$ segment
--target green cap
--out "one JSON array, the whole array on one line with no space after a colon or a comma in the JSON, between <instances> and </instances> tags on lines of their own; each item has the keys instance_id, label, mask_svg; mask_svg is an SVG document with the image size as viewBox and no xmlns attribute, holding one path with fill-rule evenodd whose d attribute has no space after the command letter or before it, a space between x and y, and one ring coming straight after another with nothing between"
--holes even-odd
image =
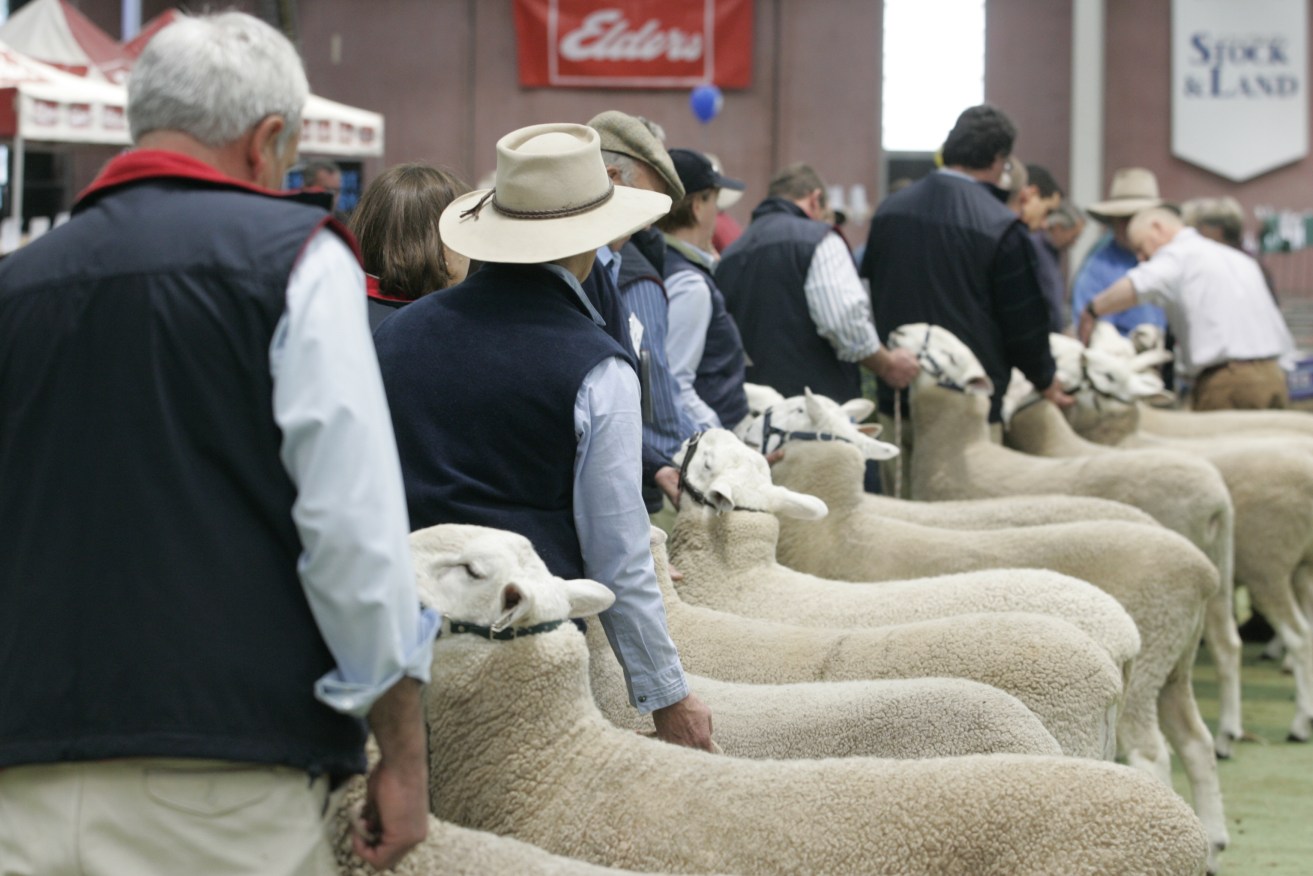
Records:
<instances>
[{"instance_id":1,"label":"green cap","mask_svg":"<svg viewBox=\"0 0 1313 876\"><path fill-rule=\"evenodd\" d=\"M622 154L649 165L662 179L672 200L677 201L684 197L685 191L668 152L663 145L639 119L619 111L612 110L600 113L587 123L599 134L601 149Z\"/></svg>"}]
</instances>

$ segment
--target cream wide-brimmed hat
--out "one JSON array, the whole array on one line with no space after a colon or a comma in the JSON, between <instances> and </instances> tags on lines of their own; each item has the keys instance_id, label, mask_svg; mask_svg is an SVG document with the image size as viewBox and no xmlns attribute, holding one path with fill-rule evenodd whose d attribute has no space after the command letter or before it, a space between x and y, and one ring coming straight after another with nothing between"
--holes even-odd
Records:
<instances>
[{"instance_id":1,"label":"cream wide-brimmed hat","mask_svg":"<svg viewBox=\"0 0 1313 876\"><path fill-rule=\"evenodd\" d=\"M1164 201L1160 197L1156 177L1153 172L1144 168L1119 168L1115 173L1110 187L1108 199L1087 206L1086 212L1097 220L1105 223L1112 219L1130 217L1142 210L1163 205Z\"/></svg>"},{"instance_id":2,"label":"cream wide-brimmed hat","mask_svg":"<svg viewBox=\"0 0 1313 876\"><path fill-rule=\"evenodd\" d=\"M717 207L721 210L726 210L743 198L744 190L725 187L719 189L717 200ZM718 174L723 174L723 166L717 155L710 153L703 153L710 162L714 171Z\"/></svg>"},{"instance_id":3,"label":"cream wide-brimmed hat","mask_svg":"<svg viewBox=\"0 0 1313 876\"><path fill-rule=\"evenodd\" d=\"M643 228L669 211L672 202L668 195L611 184L602 159L598 132L579 124L542 124L519 129L502 137L497 144L497 165L494 188L470 192L449 204L440 218L439 229L444 245L457 253L479 261L527 264L546 262L589 251Z\"/></svg>"}]
</instances>

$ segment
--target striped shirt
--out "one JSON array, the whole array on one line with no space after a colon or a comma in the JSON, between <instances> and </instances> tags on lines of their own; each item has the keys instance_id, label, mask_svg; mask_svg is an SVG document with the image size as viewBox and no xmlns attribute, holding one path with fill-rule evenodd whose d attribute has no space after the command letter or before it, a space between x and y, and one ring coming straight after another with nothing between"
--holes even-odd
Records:
<instances>
[{"instance_id":1,"label":"striped shirt","mask_svg":"<svg viewBox=\"0 0 1313 876\"><path fill-rule=\"evenodd\" d=\"M858 362L875 353L880 346L869 298L847 246L837 234L828 233L817 246L809 268L804 287L808 310L818 334L831 344L839 361Z\"/></svg>"}]
</instances>

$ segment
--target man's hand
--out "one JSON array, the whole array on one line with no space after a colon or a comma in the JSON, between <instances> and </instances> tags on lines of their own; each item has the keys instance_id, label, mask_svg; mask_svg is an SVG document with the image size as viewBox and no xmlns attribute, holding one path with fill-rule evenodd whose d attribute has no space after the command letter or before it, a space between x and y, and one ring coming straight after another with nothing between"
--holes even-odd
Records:
<instances>
[{"instance_id":1,"label":"man's hand","mask_svg":"<svg viewBox=\"0 0 1313 876\"><path fill-rule=\"evenodd\" d=\"M382 755L368 777L365 800L360 817L356 820L352 843L355 854L378 870L386 870L396 866L410 850L425 839L428 825L428 765L426 735L420 707L420 683L403 677L372 706L368 719Z\"/></svg>"},{"instance_id":2,"label":"man's hand","mask_svg":"<svg viewBox=\"0 0 1313 876\"><path fill-rule=\"evenodd\" d=\"M895 389L905 389L916 377L920 370L916 355L910 351L902 348L890 350L882 345L869 359L872 371L884 382Z\"/></svg>"},{"instance_id":3,"label":"man's hand","mask_svg":"<svg viewBox=\"0 0 1313 876\"><path fill-rule=\"evenodd\" d=\"M1044 398L1061 408L1066 408L1075 404L1075 398L1065 392L1059 382L1056 375L1052 382L1047 389L1043 390L1042 395Z\"/></svg>"},{"instance_id":4,"label":"man's hand","mask_svg":"<svg viewBox=\"0 0 1313 876\"><path fill-rule=\"evenodd\" d=\"M686 747L710 751L714 750L712 739L712 717L709 708L691 693L685 699L666 707L655 710L652 714L656 729L657 737L663 741Z\"/></svg>"},{"instance_id":5,"label":"man's hand","mask_svg":"<svg viewBox=\"0 0 1313 876\"><path fill-rule=\"evenodd\" d=\"M671 466L662 466L652 475L656 484L677 510L679 508L680 500L680 481L678 469Z\"/></svg>"}]
</instances>

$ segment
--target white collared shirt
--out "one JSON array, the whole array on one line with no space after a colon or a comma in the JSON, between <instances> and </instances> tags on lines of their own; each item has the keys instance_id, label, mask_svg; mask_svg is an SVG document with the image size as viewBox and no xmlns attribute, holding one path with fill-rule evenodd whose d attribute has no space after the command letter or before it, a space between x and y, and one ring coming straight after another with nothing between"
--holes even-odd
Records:
<instances>
[{"instance_id":1,"label":"white collared shirt","mask_svg":"<svg viewBox=\"0 0 1313 876\"><path fill-rule=\"evenodd\" d=\"M310 239L288 282L285 312L276 326L268 354L274 389L272 414L282 432L281 459L298 491L291 511L303 548L297 568L313 616L337 666L316 682L314 696L337 711L363 717L376 699L404 675L427 683L438 614L420 609L408 541L408 514L391 420L369 329L363 272L353 254L335 233L324 230Z\"/></svg>"},{"instance_id":2,"label":"white collared shirt","mask_svg":"<svg viewBox=\"0 0 1313 876\"><path fill-rule=\"evenodd\" d=\"M1127 276L1140 300L1162 306L1178 340L1178 360L1184 373L1194 376L1206 368L1232 360L1246 360L1290 357L1294 347L1290 332L1267 287L1257 262L1245 253L1204 237L1192 228L1183 228L1148 260L1131 269Z\"/></svg>"}]
</instances>

